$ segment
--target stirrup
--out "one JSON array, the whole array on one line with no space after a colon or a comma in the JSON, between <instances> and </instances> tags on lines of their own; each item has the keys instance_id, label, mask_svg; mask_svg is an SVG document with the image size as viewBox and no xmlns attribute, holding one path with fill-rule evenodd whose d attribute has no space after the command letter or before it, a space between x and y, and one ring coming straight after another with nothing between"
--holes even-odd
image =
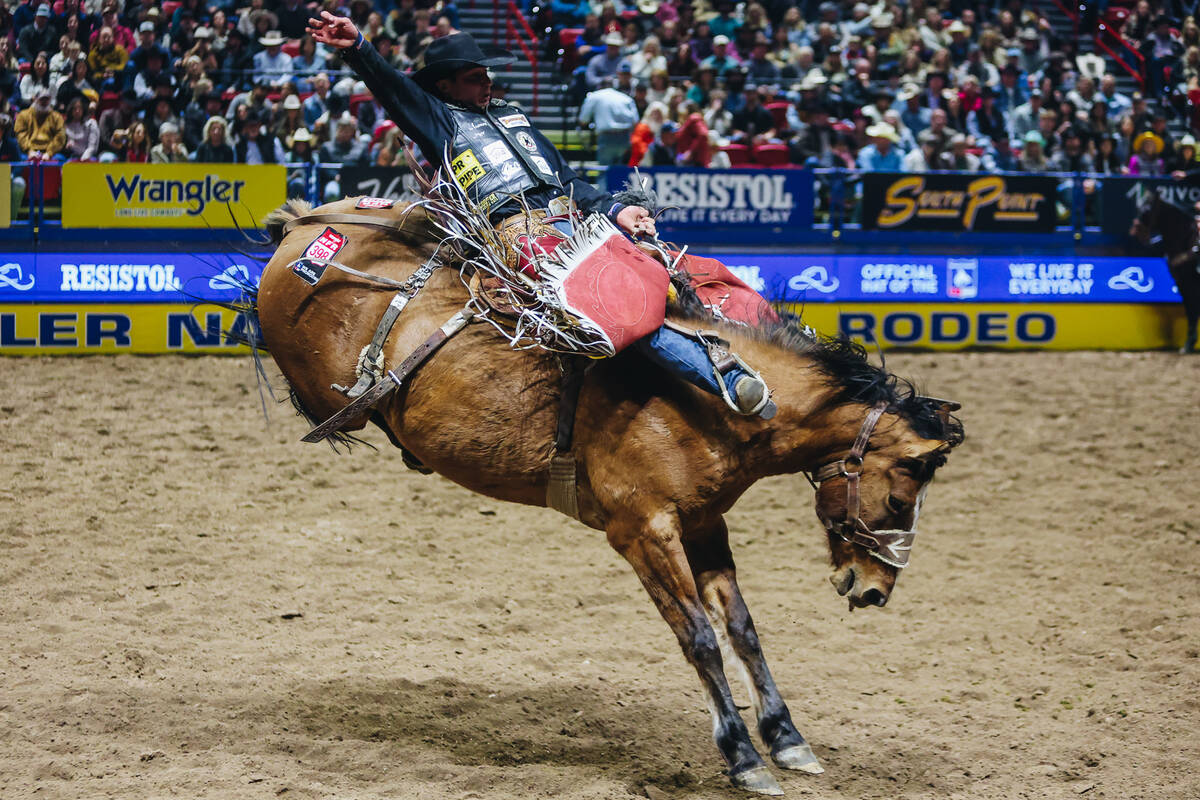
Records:
<instances>
[{"instance_id":1,"label":"stirrup","mask_svg":"<svg viewBox=\"0 0 1200 800\"><path fill-rule=\"evenodd\" d=\"M737 414L745 416L758 416L764 419L772 419L778 411L776 404L771 399L769 389L759 373L751 367L739 356L728 348L730 343L713 330L696 330L688 332L703 345L713 366L714 373L722 398L728 407ZM734 369L740 369L750 378L760 383L763 388L763 397L750 411L744 410L738 405L735 394L736 387L730 387L726 378ZM681 328L672 326L676 331Z\"/></svg>"}]
</instances>

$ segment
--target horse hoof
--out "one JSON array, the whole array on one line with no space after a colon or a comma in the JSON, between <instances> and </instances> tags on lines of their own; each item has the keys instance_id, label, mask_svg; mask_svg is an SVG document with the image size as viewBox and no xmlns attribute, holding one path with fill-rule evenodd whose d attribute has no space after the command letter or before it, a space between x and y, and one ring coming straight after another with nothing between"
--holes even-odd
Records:
<instances>
[{"instance_id":1,"label":"horse hoof","mask_svg":"<svg viewBox=\"0 0 1200 800\"><path fill-rule=\"evenodd\" d=\"M811 774L822 774L824 770L808 744L801 744L784 749L771 755L774 761L780 768L799 771Z\"/></svg>"},{"instance_id":2,"label":"horse hoof","mask_svg":"<svg viewBox=\"0 0 1200 800\"><path fill-rule=\"evenodd\" d=\"M740 789L758 794L773 796L781 796L785 793L765 766L759 766L731 776L731 780L734 786Z\"/></svg>"}]
</instances>

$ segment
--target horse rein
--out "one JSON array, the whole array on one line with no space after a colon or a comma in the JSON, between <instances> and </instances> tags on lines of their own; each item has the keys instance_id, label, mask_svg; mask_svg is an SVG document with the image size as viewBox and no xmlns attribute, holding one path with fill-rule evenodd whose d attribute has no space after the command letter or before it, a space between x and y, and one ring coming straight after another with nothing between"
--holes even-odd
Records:
<instances>
[{"instance_id":1,"label":"horse rein","mask_svg":"<svg viewBox=\"0 0 1200 800\"><path fill-rule=\"evenodd\" d=\"M907 530L890 529L874 531L860 517L860 481L864 457L871 435L887 407L884 401L872 407L863 423L848 455L844 458L821 466L811 476L805 471L805 476L815 488L826 480L838 477L845 477L847 489L846 516L841 522L835 522L818 513L827 530L849 543L863 547L877 560L899 569L908 565L912 544L916 534L915 523L924 494L923 488L914 511L914 528Z\"/></svg>"}]
</instances>

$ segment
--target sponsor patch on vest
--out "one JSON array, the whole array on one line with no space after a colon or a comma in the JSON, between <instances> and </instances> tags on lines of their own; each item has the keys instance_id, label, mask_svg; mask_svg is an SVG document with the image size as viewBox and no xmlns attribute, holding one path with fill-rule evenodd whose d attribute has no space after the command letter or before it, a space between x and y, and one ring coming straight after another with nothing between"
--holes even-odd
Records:
<instances>
[{"instance_id":1,"label":"sponsor patch on vest","mask_svg":"<svg viewBox=\"0 0 1200 800\"><path fill-rule=\"evenodd\" d=\"M542 171L545 174L549 175L553 174L549 164L545 159L539 156L532 156L530 159L538 169Z\"/></svg>"},{"instance_id":2,"label":"sponsor patch on vest","mask_svg":"<svg viewBox=\"0 0 1200 800\"><path fill-rule=\"evenodd\" d=\"M537 144L533 137L528 133L524 131L520 131L516 133L516 138L519 144L527 150L531 152L538 152Z\"/></svg>"},{"instance_id":3,"label":"sponsor patch on vest","mask_svg":"<svg viewBox=\"0 0 1200 800\"><path fill-rule=\"evenodd\" d=\"M500 174L502 179L508 180L518 175L521 171L521 166L513 157L509 160L499 165Z\"/></svg>"},{"instance_id":4,"label":"sponsor patch on vest","mask_svg":"<svg viewBox=\"0 0 1200 800\"><path fill-rule=\"evenodd\" d=\"M526 127L530 127L530 121L522 114L513 114L504 116L498 118L498 120L505 128Z\"/></svg>"},{"instance_id":5,"label":"sponsor patch on vest","mask_svg":"<svg viewBox=\"0 0 1200 800\"><path fill-rule=\"evenodd\" d=\"M355 207L358 209L387 209L393 207L396 201L392 199L380 197L362 197L357 202Z\"/></svg>"},{"instance_id":6,"label":"sponsor patch on vest","mask_svg":"<svg viewBox=\"0 0 1200 800\"><path fill-rule=\"evenodd\" d=\"M505 142L501 141L497 141L485 146L483 152L488 161L496 165L512 161L516 158Z\"/></svg>"},{"instance_id":7,"label":"sponsor patch on vest","mask_svg":"<svg viewBox=\"0 0 1200 800\"><path fill-rule=\"evenodd\" d=\"M451 167L456 180L462 188L466 189L486 174L472 150L468 149L452 160Z\"/></svg>"}]
</instances>

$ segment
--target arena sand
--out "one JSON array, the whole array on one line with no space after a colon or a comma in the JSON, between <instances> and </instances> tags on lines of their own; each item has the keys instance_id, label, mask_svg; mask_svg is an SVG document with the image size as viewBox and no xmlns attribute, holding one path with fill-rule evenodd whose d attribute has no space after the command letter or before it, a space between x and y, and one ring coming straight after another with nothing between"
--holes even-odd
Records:
<instances>
[{"instance_id":1,"label":"arena sand","mask_svg":"<svg viewBox=\"0 0 1200 800\"><path fill-rule=\"evenodd\" d=\"M696 679L633 576L600 535L549 511L495 503L436 478L409 472L379 434L349 456L297 442L305 427L286 404L265 425L247 358L0 359L4 484L0 491L0 798L731 798ZM776 772L789 796L809 798L1196 798L1200 793L1200 525L1197 506L1200 361L1169 354L894 355L888 365L937 394L960 399L968 437L931 490L913 561L886 609L850 613L827 581L826 551L802 477L771 479L754 488L729 515L743 586L782 691L828 772L819 777Z\"/></svg>"}]
</instances>

